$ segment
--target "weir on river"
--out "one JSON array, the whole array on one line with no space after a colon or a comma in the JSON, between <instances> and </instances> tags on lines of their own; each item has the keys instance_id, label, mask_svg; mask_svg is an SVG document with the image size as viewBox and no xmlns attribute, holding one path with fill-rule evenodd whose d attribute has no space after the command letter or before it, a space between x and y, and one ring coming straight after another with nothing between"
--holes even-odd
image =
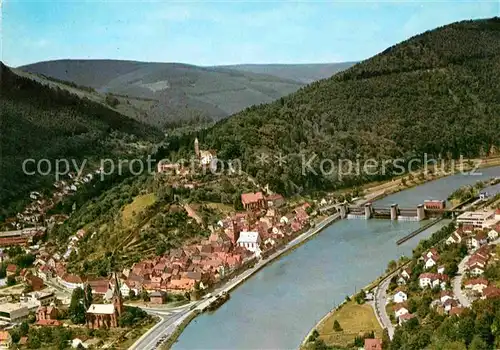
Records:
<instances>
[{"instance_id":1,"label":"weir on river","mask_svg":"<svg viewBox=\"0 0 500 350\"><path fill-rule=\"evenodd\" d=\"M351 295L383 273L389 261L398 258L403 254L409 256L417 242L450 222L445 220L399 246L395 242L427 222L375 220L342 220L330 226L293 252L268 265L231 293L231 299L212 314L204 314L194 319L181 335L173 349L287 349L298 348L303 338L315 323L336 305L343 301L346 295ZM500 175L500 167L481 169L482 176L454 175L394 194L373 203L382 207L397 203L402 207L414 207L425 200L447 198L450 193L461 186ZM485 189L491 194L500 188L497 184L493 189Z\"/></svg>"}]
</instances>

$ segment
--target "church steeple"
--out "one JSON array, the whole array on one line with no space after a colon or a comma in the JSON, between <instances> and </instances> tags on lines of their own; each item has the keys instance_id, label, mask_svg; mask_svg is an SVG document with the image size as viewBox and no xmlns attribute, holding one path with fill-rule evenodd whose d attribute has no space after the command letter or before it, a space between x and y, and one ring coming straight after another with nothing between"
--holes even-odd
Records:
<instances>
[{"instance_id":1,"label":"church steeple","mask_svg":"<svg viewBox=\"0 0 500 350\"><path fill-rule=\"evenodd\" d=\"M194 148L196 156L197 157L199 158L200 157L199 142L197 137L196 136L194 143Z\"/></svg>"},{"instance_id":2,"label":"church steeple","mask_svg":"<svg viewBox=\"0 0 500 350\"><path fill-rule=\"evenodd\" d=\"M118 314L118 316L121 316L123 312L123 299L121 293L120 286L118 280L117 274L115 271L114 276L114 288L112 301Z\"/></svg>"}]
</instances>

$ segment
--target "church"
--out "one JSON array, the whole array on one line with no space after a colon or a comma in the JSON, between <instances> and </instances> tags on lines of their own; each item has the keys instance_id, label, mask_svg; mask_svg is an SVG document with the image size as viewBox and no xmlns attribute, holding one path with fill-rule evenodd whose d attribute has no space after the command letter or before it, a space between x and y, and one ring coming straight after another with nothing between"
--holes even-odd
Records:
<instances>
[{"instance_id":1,"label":"church","mask_svg":"<svg viewBox=\"0 0 500 350\"><path fill-rule=\"evenodd\" d=\"M91 304L86 313L86 323L88 327L92 329L105 328L115 328L119 326L118 321L119 317L122 315L124 307L123 306L123 301L118 281L116 274L115 273L114 279L115 279L113 295L111 304Z\"/></svg>"},{"instance_id":2,"label":"church","mask_svg":"<svg viewBox=\"0 0 500 350\"><path fill-rule=\"evenodd\" d=\"M215 150L200 150L199 147L199 143L198 138L195 138L194 144L194 148L196 156L202 166L209 166L211 170L215 165L216 169L216 165L217 155Z\"/></svg>"}]
</instances>

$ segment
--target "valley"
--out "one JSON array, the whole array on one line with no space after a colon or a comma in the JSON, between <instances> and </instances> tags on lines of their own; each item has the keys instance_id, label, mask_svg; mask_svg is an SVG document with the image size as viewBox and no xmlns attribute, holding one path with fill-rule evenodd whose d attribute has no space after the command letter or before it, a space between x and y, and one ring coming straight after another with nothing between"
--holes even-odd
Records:
<instances>
[{"instance_id":1,"label":"valley","mask_svg":"<svg viewBox=\"0 0 500 350\"><path fill-rule=\"evenodd\" d=\"M0 225L0 345L30 348L74 347L152 349L304 348L309 350L352 349L375 342L378 350L445 348L448 342L459 343L456 348L489 350L499 344L497 301L498 274L495 254L477 256L496 242L499 198L500 158L500 18L461 20L407 36L401 41L380 41L385 49L362 61L354 59L339 63L285 64L244 64L241 58L234 63L201 65L128 59L95 59L89 52L88 59L49 59L68 56L46 55L45 61L11 68L1 62ZM486 293L473 293L464 286L477 275L488 277ZM193 21L191 11L173 25L171 16L161 23L168 28ZM401 292L413 299L405 306L387 295ZM461 320L449 313L453 307L468 308ZM302 34L297 29L284 43L291 46ZM218 24L195 17L200 29ZM303 52L319 38L303 37ZM409 265L413 276L395 276ZM444 303L438 290L457 300ZM277 28L261 41L274 39ZM462 327L454 332L452 320ZM262 26L257 17L254 31ZM462 328L475 329L477 336Z\"/></svg>"}]
</instances>

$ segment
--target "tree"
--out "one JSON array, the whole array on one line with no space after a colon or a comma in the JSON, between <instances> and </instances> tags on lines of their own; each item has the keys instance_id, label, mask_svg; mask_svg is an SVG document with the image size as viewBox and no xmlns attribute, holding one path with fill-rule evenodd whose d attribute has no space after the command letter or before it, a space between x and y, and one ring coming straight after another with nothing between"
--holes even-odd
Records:
<instances>
[{"instance_id":1,"label":"tree","mask_svg":"<svg viewBox=\"0 0 500 350\"><path fill-rule=\"evenodd\" d=\"M391 262L390 260L387 266L387 270L385 271L389 271L388 272L393 270L397 268L397 262L395 260L391 260Z\"/></svg>"},{"instance_id":2,"label":"tree","mask_svg":"<svg viewBox=\"0 0 500 350\"><path fill-rule=\"evenodd\" d=\"M342 331L342 328L339 322L337 321L339 320L334 320L333 329L334 331L338 332Z\"/></svg>"},{"instance_id":3,"label":"tree","mask_svg":"<svg viewBox=\"0 0 500 350\"><path fill-rule=\"evenodd\" d=\"M105 100L106 103L112 107L116 107L120 102L116 97L110 94L107 94Z\"/></svg>"},{"instance_id":4,"label":"tree","mask_svg":"<svg viewBox=\"0 0 500 350\"><path fill-rule=\"evenodd\" d=\"M488 350L491 348L479 335L475 335L472 341L469 346L469 350Z\"/></svg>"},{"instance_id":5,"label":"tree","mask_svg":"<svg viewBox=\"0 0 500 350\"><path fill-rule=\"evenodd\" d=\"M142 290L141 293L141 298L144 299L142 300L146 302L150 300L148 292L146 290Z\"/></svg>"},{"instance_id":6,"label":"tree","mask_svg":"<svg viewBox=\"0 0 500 350\"><path fill-rule=\"evenodd\" d=\"M12 275L11 275L7 277L7 286L12 286L16 284L16 280L14 276Z\"/></svg>"},{"instance_id":7,"label":"tree","mask_svg":"<svg viewBox=\"0 0 500 350\"><path fill-rule=\"evenodd\" d=\"M72 294L70 305L68 310L68 314L71 320L75 324L85 324L85 314L86 310L84 304L84 297L85 299L83 288L77 287Z\"/></svg>"},{"instance_id":8,"label":"tree","mask_svg":"<svg viewBox=\"0 0 500 350\"><path fill-rule=\"evenodd\" d=\"M88 284L85 285L84 298L84 304L85 310L88 310L91 305L93 302L93 295L91 286Z\"/></svg>"},{"instance_id":9,"label":"tree","mask_svg":"<svg viewBox=\"0 0 500 350\"><path fill-rule=\"evenodd\" d=\"M389 335L388 329L386 328L384 328L382 335L382 349L385 350L389 349L390 347L391 341Z\"/></svg>"},{"instance_id":10,"label":"tree","mask_svg":"<svg viewBox=\"0 0 500 350\"><path fill-rule=\"evenodd\" d=\"M134 290L130 290L129 293L129 298L132 300L136 298L136 294Z\"/></svg>"},{"instance_id":11,"label":"tree","mask_svg":"<svg viewBox=\"0 0 500 350\"><path fill-rule=\"evenodd\" d=\"M362 288L361 291L355 296L355 300L357 304L364 304L366 296L366 294L364 290Z\"/></svg>"},{"instance_id":12,"label":"tree","mask_svg":"<svg viewBox=\"0 0 500 350\"><path fill-rule=\"evenodd\" d=\"M25 336L27 335L29 330L29 326L27 322L22 322L20 326L19 327L19 331L21 336Z\"/></svg>"}]
</instances>

